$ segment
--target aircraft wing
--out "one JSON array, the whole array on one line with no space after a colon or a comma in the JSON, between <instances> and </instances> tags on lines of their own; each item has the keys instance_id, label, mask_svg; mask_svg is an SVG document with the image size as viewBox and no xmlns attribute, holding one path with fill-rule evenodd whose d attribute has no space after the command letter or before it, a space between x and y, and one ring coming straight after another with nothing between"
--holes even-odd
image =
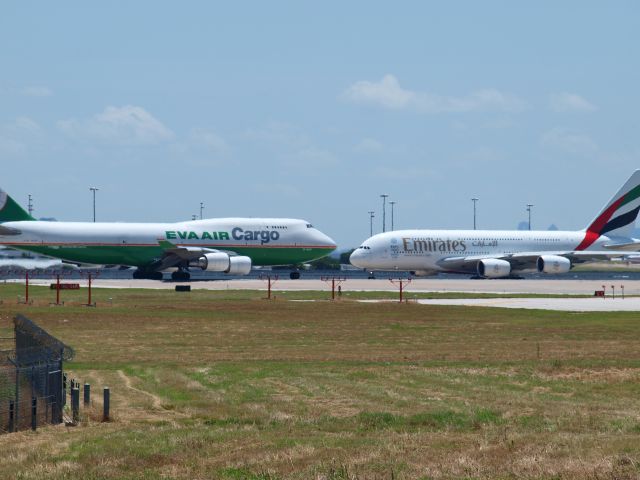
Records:
<instances>
[{"instance_id":1,"label":"aircraft wing","mask_svg":"<svg viewBox=\"0 0 640 480\"><path fill-rule=\"evenodd\" d=\"M164 270L164 269L176 266L186 261L196 260L207 253L215 253L220 252L225 253L230 256L236 256L236 252L200 247L187 247L177 246L166 240L159 240L159 244L164 250L162 256L154 267L157 270Z\"/></svg>"},{"instance_id":2,"label":"aircraft wing","mask_svg":"<svg viewBox=\"0 0 640 480\"><path fill-rule=\"evenodd\" d=\"M623 243L607 244L603 245L603 248L610 250L623 251L630 251L635 252L640 251L640 241L634 241L632 242Z\"/></svg>"},{"instance_id":3,"label":"aircraft wing","mask_svg":"<svg viewBox=\"0 0 640 480\"><path fill-rule=\"evenodd\" d=\"M540 256L547 255L551 255L564 257L570 260L574 264L588 262L610 260L616 258L624 258L627 254L623 251L546 251L542 252L523 252L511 254L497 255L481 255L462 257L448 257L438 262L441 267L451 271L466 272L476 272L478 260L498 259L508 261L511 265L511 269L515 271L522 270L535 269L537 260Z\"/></svg>"}]
</instances>

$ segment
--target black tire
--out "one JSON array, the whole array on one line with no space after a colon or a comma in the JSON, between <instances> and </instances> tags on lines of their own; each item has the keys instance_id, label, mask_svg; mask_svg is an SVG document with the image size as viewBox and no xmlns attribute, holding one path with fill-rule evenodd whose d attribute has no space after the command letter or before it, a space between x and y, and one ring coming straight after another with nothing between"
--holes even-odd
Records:
<instances>
[{"instance_id":1,"label":"black tire","mask_svg":"<svg viewBox=\"0 0 640 480\"><path fill-rule=\"evenodd\" d=\"M176 272L172 272L171 276L172 280L177 281L189 281L190 279L190 275L188 272L182 271L174 271Z\"/></svg>"},{"instance_id":2,"label":"black tire","mask_svg":"<svg viewBox=\"0 0 640 480\"><path fill-rule=\"evenodd\" d=\"M292 271L290 274L290 279L295 280L300 278L300 272L296 271Z\"/></svg>"}]
</instances>

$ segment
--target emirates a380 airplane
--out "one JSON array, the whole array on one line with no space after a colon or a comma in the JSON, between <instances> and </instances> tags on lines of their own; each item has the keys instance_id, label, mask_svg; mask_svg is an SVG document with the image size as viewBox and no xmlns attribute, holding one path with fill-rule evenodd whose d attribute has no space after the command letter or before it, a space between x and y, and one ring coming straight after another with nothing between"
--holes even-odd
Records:
<instances>
[{"instance_id":1,"label":"emirates a380 airplane","mask_svg":"<svg viewBox=\"0 0 640 480\"><path fill-rule=\"evenodd\" d=\"M381 270L411 271L418 275L431 275L441 272L471 274L487 278L501 278L524 272L566 273L577 263L623 257L630 252L640 251L640 240L631 237L637 215L640 209L640 170L636 170L587 228L579 231L507 231L485 230L405 230L377 234L364 241L351 255L350 260L353 265L370 271Z\"/></svg>"},{"instance_id":2,"label":"emirates a380 airplane","mask_svg":"<svg viewBox=\"0 0 640 480\"><path fill-rule=\"evenodd\" d=\"M109 223L36 221L5 192L0 189L0 245L33 252L71 262L95 264L113 264L139 267L134 273L134 278L162 279L162 270L176 268L172 275L173 280L186 280L190 279L189 268L238 275L248 275L253 265L293 265L326 256L336 248L334 241L305 220L277 218L228 218L208 219L171 223ZM290 278L299 278L299 272L293 271Z\"/></svg>"}]
</instances>

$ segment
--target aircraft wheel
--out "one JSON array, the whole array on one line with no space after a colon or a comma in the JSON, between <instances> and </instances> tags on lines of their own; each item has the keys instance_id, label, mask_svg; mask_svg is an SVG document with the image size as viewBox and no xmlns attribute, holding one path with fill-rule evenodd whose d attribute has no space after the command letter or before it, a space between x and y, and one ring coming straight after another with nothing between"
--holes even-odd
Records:
<instances>
[{"instance_id":1,"label":"aircraft wheel","mask_svg":"<svg viewBox=\"0 0 640 480\"><path fill-rule=\"evenodd\" d=\"M188 281L190 280L190 276L189 272L178 270L173 272L172 272L171 276L172 280L177 281Z\"/></svg>"},{"instance_id":2,"label":"aircraft wheel","mask_svg":"<svg viewBox=\"0 0 640 480\"><path fill-rule=\"evenodd\" d=\"M151 272L149 276L150 279L155 280L163 280L163 273L161 272Z\"/></svg>"},{"instance_id":3,"label":"aircraft wheel","mask_svg":"<svg viewBox=\"0 0 640 480\"><path fill-rule=\"evenodd\" d=\"M295 280L300 278L300 272L298 271L292 271L290 274L290 279Z\"/></svg>"}]
</instances>

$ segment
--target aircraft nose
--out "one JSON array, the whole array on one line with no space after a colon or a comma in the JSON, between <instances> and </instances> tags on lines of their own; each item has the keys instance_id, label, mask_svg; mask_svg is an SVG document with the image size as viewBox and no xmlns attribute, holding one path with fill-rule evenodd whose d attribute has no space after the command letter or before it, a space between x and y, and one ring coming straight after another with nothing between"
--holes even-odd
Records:
<instances>
[{"instance_id":1,"label":"aircraft nose","mask_svg":"<svg viewBox=\"0 0 640 480\"><path fill-rule=\"evenodd\" d=\"M355 249L351 254L349 258L350 263L354 266L360 268L365 268L365 267L363 263L364 257L363 253L361 249Z\"/></svg>"},{"instance_id":2,"label":"aircraft nose","mask_svg":"<svg viewBox=\"0 0 640 480\"><path fill-rule=\"evenodd\" d=\"M332 251L336 249L337 245L335 241L327 235L322 232L318 231L316 231L315 239L321 246L329 249Z\"/></svg>"}]
</instances>

